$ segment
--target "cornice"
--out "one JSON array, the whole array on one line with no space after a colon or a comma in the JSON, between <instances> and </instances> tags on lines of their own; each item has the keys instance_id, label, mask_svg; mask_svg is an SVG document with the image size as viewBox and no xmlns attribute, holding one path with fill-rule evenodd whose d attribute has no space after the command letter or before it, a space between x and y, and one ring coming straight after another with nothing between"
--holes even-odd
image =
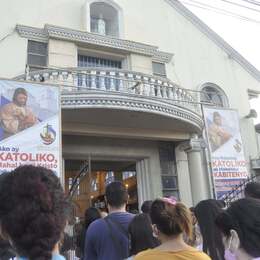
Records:
<instances>
[{"instance_id":1,"label":"cornice","mask_svg":"<svg viewBox=\"0 0 260 260\"><path fill-rule=\"evenodd\" d=\"M179 147L180 150L183 151L188 152L186 153L193 152L199 152L206 147L206 143L204 139L200 138L192 138L188 141L182 142Z\"/></svg>"},{"instance_id":2,"label":"cornice","mask_svg":"<svg viewBox=\"0 0 260 260\"><path fill-rule=\"evenodd\" d=\"M156 62L160 62L169 63L171 60L173 56L173 54L165 52L158 51L153 55L152 60Z\"/></svg>"},{"instance_id":3,"label":"cornice","mask_svg":"<svg viewBox=\"0 0 260 260\"><path fill-rule=\"evenodd\" d=\"M106 36L88 32L46 24L43 29L22 25L17 25L16 29L20 36L26 38L30 39L43 41L47 42L49 38L70 41L80 43L84 43L90 45L94 45L119 50L123 52L142 54L142 55L151 56L153 60L159 62L168 63L171 61L173 54L159 51L157 46L150 45L132 41L120 39L114 37Z\"/></svg>"},{"instance_id":4,"label":"cornice","mask_svg":"<svg viewBox=\"0 0 260 260\"><path fill-rule=\"evenodd\" d=\"M96 108L115 109L145 112L157 114L168 117L174 118L190 124L195 127L197 132L201 132L203 127L203 121L201 117L197 114L187 109L182 108L173 104L163 102L149 98L149 99L142 98L134 96L128 94L122 95L124 94L117 95L117 93L103 93L98 91L78 92L73 92L63 91L61 97L61 104L63 109L82 108Z\"/></svg>"},{"instance_id":5,"label":"cornice","mask_svg":"<svg viewBox=\"0 0 260 260\"><path fill-rule=\"evenodd\" d=\"M45 29L42 29L28 26L20 25L16 25L16 30L21 37L26 38L33 40L37 40L47 42L48 40L48 34Z\"/></svg>"}]
</instances>

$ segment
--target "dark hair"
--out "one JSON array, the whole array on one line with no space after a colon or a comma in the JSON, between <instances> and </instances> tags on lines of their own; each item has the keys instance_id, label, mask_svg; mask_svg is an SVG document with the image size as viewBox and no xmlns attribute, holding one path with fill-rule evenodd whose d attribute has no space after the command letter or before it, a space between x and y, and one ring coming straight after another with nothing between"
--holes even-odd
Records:
<instances>
[{"instance_id":1,"label":"dark hair","mask_svg":"<svg viewBox=\"0 0 260 260\"><path fill-rule=\"evenodd\" d=\"M19 94L24 94L22 95L28 96L27 91L23 88L16 88L13 95L13 100L14 102Z\"/></svg>"},{"instance_id":2,"label":"dark hair","mask_svg":"<svg viewBox=\"0 0 260 260\"><path fill-rule=\"evenodd\" d=\"M191 214L188 208L183 204L178 202L174 205L166 202L161 199L157 199L152 203L150 215L151 216L152 224L156 224L159 231L168 236L178 235L184 232L186 233L188 237L191 237L192 231L192 225Z\"/></svg>"},{"instance_id":3,"label":"dark hair","mask_svg":"<svg viewBox=\"0 0 260 260\"><path fill-rule=\"evenodd\" d=\"M105 194L107 202L110 206L118 208L122 206L127 203L128 198L128 194L126 189L123 183L118 181L116 181L107 185L106 188Z\"/></svg>"},{"instance_id":4,"label":"dark hair","mask_svg":"<svg viewBox=\"0 0 260 260\"><path fill-rule=\"evenodd\" d=\"M151 206L153 201L151 200L148 200L144 201L141 207L141 211L146 214L149 214L150 212Z\"/></svg>"},{"instance_id":5,"label":"dark hair","mask_svg":"<svg viewBox=\"0 0 260 260\"><path fill-rule=\"evenodd\" d=\"M159 245L159 241L157 239L153 237L152 224L149 215L145 214L140 214L135 216L129 225L128 230L130 238L130 255L135 255L144 250L153 248Z\"/></svg>"},{"instance_id":6,"label":"dark hair","mask_svg":"<svg viewBox=\"0 0 260 260\"><path fill-rule=\"evenodd\" d=\"M215 221L218 215L223 211L222 209L224 205L222 201L211 199L207 199L209 200L204 200L198 203L195 208L195 215L197 219L200 229L201 234L203 239L203 251L208 254L214 260L224 259L224 246L222 240L221 232L220 232L215 224Z\"/></svg>"},{"instance_id":7,"label":"dark hair","mask_svg":"<svg viewBox=\"0 0 260 260\"><path fill-rule=\"evenodd\" d=\"M69 204L66 199L58 177L50 170L40 167L36 167L28 165L16 168L13 172L3 174L0 179L0 220L2 232L10 239L18 255L26 257L31 260L50 260L52 257L52 251L56 243L60 240L61 234L65 226L69 209Z\"/></svg>"},{"instance_id":8,"label":"dark hair","mask_svg":"<svg viewBox=\"0 0 260 260\"><path fill-rule=\"evenodd\" d=\"M97 208L93 207L90 207L86 209L84 216L84 224L82 227L82 229L78 237L77 238L77 242L76 242L78 247L80 248L80 252L82 256L84 255L85 243L85 238L86 232L90 224L96 220L100 218L101 218L101 214L99 210Z\"/></svg>"},{"instance_id":9,"label":"dark hair","mask_svg":"<svg viewBox=\"0 0 260 260\"><path fill-rule=\"evenodd\" d=\"M230 207L217 217L216 222L217 225L221 230L225 236L229 237L231 234L230 232L232 229L236 231L239 237L240 241L240 245L250 256L255 257L259 257L260 255L260 202L258 199L250 198L244 198L231 203Z\"/></svg>"},{"instance_id":10,"label":"dark hair","mask_svg":"<svg viewBox=\"0 0 260 260\"><path fill-rule=\"evenodd\" d=\"M260 199L260 183L258 182L250 182L252 183L248 183L245 188L245 195L246 197L250 197Z\"/></svg>"},{"instance_id":11,"label":"dark hair","mask_svg":"<svg viewBox=\"0 0 260 260\"><path fill-rule=\"evenodd\" d=\"M84 216L84 220L85 230L87 230L88 226L94 221L100 218L101 218L101 214L99 210L97 208L93 207L90 207L86 209Z\"/></svg>"}]
</instances>

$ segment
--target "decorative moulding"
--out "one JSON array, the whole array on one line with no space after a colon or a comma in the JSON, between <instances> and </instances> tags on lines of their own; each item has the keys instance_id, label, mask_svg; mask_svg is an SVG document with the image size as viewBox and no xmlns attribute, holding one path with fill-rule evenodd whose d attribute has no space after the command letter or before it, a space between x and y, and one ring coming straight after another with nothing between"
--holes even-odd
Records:
<instances>
[{"instance_id":1,"label":"decorative moulding","mask_svg":"<svg viewBox=\"0 0 260 260\"><path fill-rule=\"evenodd\" d=\"M20 25L17 25L16 27L16 31L18 32L21 37L30 39L31 40L36 40L41 41L48 42L48 34L45 29L43 29L32 27Z\"/></svg>"},{"instance_id":2,"label":"decorative moulding","mask_svg":"<svg viewBox=\"0 0 260 260\"><path fill-rule=\"evenodd\" d=\"M183 142L180 144L179 148L181 151L190 152L199 152L207 147L207 145L206 141L202 138L191 138L190 140Z\"/></svg>"},{"instance_id":3,"label":"decorative moulding","mask_svg":"<svg viewBox=\"0 0 260 260\"><path fill-rule=\"evenodd\" d=\"M151 56L153 60L165 63L169 63L171 61L173 54L159 51L157 46L150 45L127 40L119 39L114 37L106 36L88 32L51 25L46 24L43 29L22 25L17 25L16 29L20 36L26 38L33 40L38 40L42 41L47 42L49 38L70 41L80 43L84 43L90 45L92 45L109 48L116 49L126 53L135 53L144 55Z\"/></svg>"},{"instance_id":4,"label":"decorative moulding","mask_svg":"<svg viewBox=\"0 0 260 260\"><path fill-rule=\"evenodd\" d=\"M135 111L146 112L150 113L159 114L163 116L175 118L193 125L198 133L202 132L203 125L203 121L201 116L187 109L171 104L152 99L141 98L132 96L129 94L125 94L125 97L121 92L119 96L114 93L107 93L103 96L99 91L93 92L78 93L76 92L62 92L61 103L63 109L80 108L98 108L121 109L125 109Z\"/></svg>"}]
</instances>

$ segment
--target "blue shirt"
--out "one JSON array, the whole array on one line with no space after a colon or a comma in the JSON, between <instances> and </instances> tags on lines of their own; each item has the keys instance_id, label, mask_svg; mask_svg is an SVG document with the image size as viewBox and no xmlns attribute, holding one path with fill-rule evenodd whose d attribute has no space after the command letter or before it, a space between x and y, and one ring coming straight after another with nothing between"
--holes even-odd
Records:
<instances>
[{"instance_id":1,"label":"blue shirt","mask_svg":"<svg viewBox=\"0 0 260 260\"><path fill-rule=\"evenodd\" d=\"M110 232L108 225L104 219L98 219L92 223L88 228L86 234L84 256L84 260L123 260L115 245ZM126 212L117 212L109 214L109 218L114 221L111 220L111 228L113 232L113 236L117 239L122 247L122 249L125 253L126 259L127 256L129 245L128 237L122 232L117 225L112 222L115 221L123 227L127 232L128 226L132 219L133 219L134 215Z\"/></svg>"},{"instance_id":2,"label":"blue shirt","mask_svg":"<svg viewBox=\"0 0 260 260\"><path fill-rule=\"evenodd\" d=\"M53 260L64 260L66 259L62 256L57 254L53 254L52 259ZM28 258L20 257L18 257L18 260L28 260Z\"/></svg>"}]
</instances>

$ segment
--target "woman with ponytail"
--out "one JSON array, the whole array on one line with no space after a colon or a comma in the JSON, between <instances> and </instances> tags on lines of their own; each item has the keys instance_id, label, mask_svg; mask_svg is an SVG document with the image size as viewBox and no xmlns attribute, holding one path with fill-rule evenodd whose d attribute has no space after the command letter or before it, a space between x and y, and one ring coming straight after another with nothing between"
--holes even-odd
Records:
<instances>
[{"instance_id":1,"label":"woman with ponytail","mask_svg":"<svg viewBox=\"0 0 260 260\"><path fill-rule=\"evenodd\" d=\"M14 171L7 173L3 173L0 177L0 230L3 237L9 240L17 255L19 260L61 260L65 259L59 254L58 244L65 226L69 209L69 205L65 197L62 187L58 178L52 171L41 167L27 166L17 167Z\"/></svg>"},{"instance_id":2,"label":"woman with ponytail","mask_svg":"<svg viewBox=\"0 0 260 260\"><path fill-rule=\"evenodd\" d=\"M152 204L150 213L153 226L154 237L155 236L161 241L161 245L153 249L149 249L138 254L134 259L137 260L156 260L160 259L165 260L209 260L210 258L205 254L191 247L184 242L183 237L184 234L190 238L192 234L192 219L191 214L189 210L184 204L180 203L175 200L171 198L164 198L162 199L156 199Z\"/></svg>"}]
</instances>

